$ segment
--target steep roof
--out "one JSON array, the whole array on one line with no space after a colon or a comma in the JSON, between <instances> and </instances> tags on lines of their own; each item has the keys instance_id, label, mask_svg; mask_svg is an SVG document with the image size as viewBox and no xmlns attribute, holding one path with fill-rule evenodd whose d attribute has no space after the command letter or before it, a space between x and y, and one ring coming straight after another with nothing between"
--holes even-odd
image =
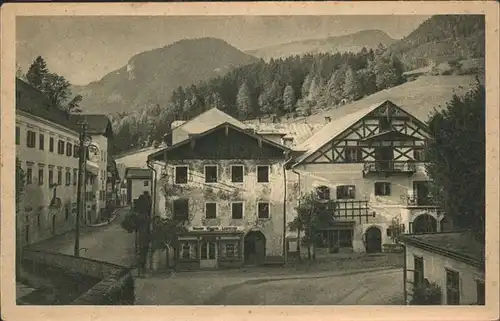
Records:
<instances>
[{"instance_id":1,"label":"steep roof","mask_svg":"<svg viewBox=\"0 0 500 321\"><path fill-rule=\"evenodd\" d=\"M86 121L88 126L86 131L90 134L97 135L102 135L108 138L113 137L112 125L110 119L106 115L100 114L88 114L83 113L79 114L71 114L70 118L73 124L77 128L79 128L78 122Z\"/></svg>"},{"instance_id":2,"label":"steep roof","mask_svg":"<svg viewBox=\"0 0 500 321\"><path fill-rule=\"evenodd\" d=\"M484 245L477 241L471 232L465 231L455 231L453 232L446 232L411 235L404 235L400 237L401 241L407 244L449 257L462 261L466 263L480 267L484 265L483 257Z\"/></svg>"},{"instance_id":3,"label":"steep roof","mask_svg":"<svg viewBox=\"0 0 500 321\"><path fill-rule=\"evenodd\" d=\"M205 131L201 133L194 134L187 139L179 142L171 146L162 149L149 155L148 156L148 161L153 160L163 160L162 156L166 152L176 149L189 143L194 140L201 138L214 132L221 128L227 126L232 129L238 131L256 139L260 139L261 141L271 145L284 151L290 151L290 149L280 144L276 143L261 136L257 134L249 132L247 129L235 125L229 122L224 122Z\"/></svg>"},{"instance_id":4,"label":"steep roof","mask_svg":"<svg viewBox=\"0 0 500 321\"><path fill-rule=\"evenodd\" d=\"M148 179L152 178L152 172L151 170L147 168L130 167L126 169L125 174L125 178L128 179L144 179L144 178Z\"/></svg>"},{"instance_id":5,"label":"steep roof","mask_svg":"<svg viewBox=\"0 0 500 321\"><path fill-rule=\"evenodd\" d=\"M43 93L29 84L18 78L16 78L16 110L21 110L23 111L52 122L70 129L75 130L72 122L66 113L58 108L53 104L50 101Z\"/></svg>"},{"instance_id":6,"label":"steep roof","mask_svg":"<svg viewBox=\"0 0 500 321\"><path fill-rule=\"evenodd\" d=\"M214 107L187 121L177 127L173 128L173 130L178 130L180 129L190 134L198 134L206 131L223 123L229 123L236 127L245 128L246 126L241 122L233 117Z\"/></svg>"},{"instance_id":7,"label":"steep roof","mask_svg":"<svg viewBox=\"0 0 500 321\"><path fill-rule=\"evenodd\" d=\"M298 150L306 151L296 159L296 164L301 162L338 135L347 129L375 109L385 103L385 101L367 107L335 119L327 124L312 136L297 147Z\"/></svg>"}]
</instances>

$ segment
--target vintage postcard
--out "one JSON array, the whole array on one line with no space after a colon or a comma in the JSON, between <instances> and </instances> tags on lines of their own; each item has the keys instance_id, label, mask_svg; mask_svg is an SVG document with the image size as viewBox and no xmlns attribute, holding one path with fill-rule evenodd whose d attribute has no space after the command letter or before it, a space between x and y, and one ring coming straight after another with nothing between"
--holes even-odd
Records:
<instances>
[{"instance_id":1,"label":"vintage postcard","mask_svg":"<svg viewBox=\"0 0 500 321\"><path fill-rule=\"evenodd\" d=\"M498 167L499 36L498 2L311 2L75 4L9 4L2 6L1 186L2 320L126 319L250 319L254 318L424 320L490 320L499 318Z\"/></svg>"}]
</instances>

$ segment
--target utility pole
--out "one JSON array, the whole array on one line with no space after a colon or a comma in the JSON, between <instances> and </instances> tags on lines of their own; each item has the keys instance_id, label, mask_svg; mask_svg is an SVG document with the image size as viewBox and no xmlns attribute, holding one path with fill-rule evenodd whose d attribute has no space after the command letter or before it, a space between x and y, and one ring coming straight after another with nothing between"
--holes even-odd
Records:
<instances>
[{"instance_id":1,"label":"utility pole","mask_svg":"<svg viewBox=\"0 0 500 321\"><path fill-rule=\"evenodd\" d=\"M80 217L84 211L84 205L85 199L82 199L83 184L85 184L85 171L86 149L85 142L87 135L87 122L81 123L81 128L79 140L79 166L77 188L77 207L75 233L74 256L79 257L80 248L79 247L79 233Z\"/></svg>"}]
</instances>

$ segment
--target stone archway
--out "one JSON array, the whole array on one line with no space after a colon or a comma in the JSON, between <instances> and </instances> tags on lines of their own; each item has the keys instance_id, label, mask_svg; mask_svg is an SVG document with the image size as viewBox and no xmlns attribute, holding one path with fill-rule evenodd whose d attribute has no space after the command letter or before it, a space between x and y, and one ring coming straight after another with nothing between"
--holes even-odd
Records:
<instances>
[{"instance_id":1,"label":"stone archway","mask_svg":"<svg viewBox=\"0 0 500 321\"><path fill-rule=\"evenodd\" d=\"M266 239L264 235L261 231L250 231L245 235L244 240L244 263L247 265L254 265L263 264L265 257L266 243Z\"/></svg>"},{"instance_id":2,"label":"stone archway","mask_svg":"<svg viewBox=\"0 0 500 321\"><path fill-rule=\"evenodd\" d=\"M413 220L412 229L412 233L418 234L427 233L437 232L437 221L432 215L428 214L421 214Z\"/></svg>"},{"instance_id":3,"label":"stone archway","mask_svg":"<svg viewBox=\"0 0 500 321\"><path fill-rule=\"evenodd\" d=\"M380 228L379 228L375 226L371 226L366 230L365 235L365 244L366 252L369 253L377 253L382 251L382 234Z\"/></svg>"}]
</instances>

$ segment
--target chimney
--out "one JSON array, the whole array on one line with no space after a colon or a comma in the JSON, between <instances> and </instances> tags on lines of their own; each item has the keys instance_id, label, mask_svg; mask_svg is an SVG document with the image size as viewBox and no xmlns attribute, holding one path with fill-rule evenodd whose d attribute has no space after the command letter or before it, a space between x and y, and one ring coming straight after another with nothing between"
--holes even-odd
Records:
<instances>
[{"instance_id":1,"label":"chimney","mask_svg":"<svg viewBox=\"0 0 500 321\"><path fill-rule=\"evenodd\" d=\"M324 119L325 119L325 123L327 123L331 122L331 117L329 116L325 116Z\"/></svg>"},{"instance_id":2,"label":"chimney","mask_svg":"<svg viewBox=\"0 0 500 321\"><path fill-rule=\"evenodd\" d=\"M283 137L282 140L282 144L288 147L292 146L293 144L293 137Z\"/></svg>"},{"instance_id":3,"label":"chimney","mask_svg":"<svg viewBox=\"0 0 500 321\"><path fill-rule=\"evenodd\" d=\"M277 116L273 115L272 118L272 123L277 123L278 119L277 120Z\"/></svg>"}]
</instances>

